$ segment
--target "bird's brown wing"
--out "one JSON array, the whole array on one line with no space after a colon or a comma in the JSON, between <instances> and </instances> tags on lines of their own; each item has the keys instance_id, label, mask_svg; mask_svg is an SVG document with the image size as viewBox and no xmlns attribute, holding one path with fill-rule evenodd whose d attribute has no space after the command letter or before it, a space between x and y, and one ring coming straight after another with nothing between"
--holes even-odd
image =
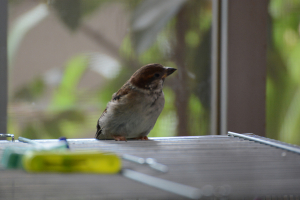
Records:
<instances>
[{"instance_id":1,"label":"bird's brown wing","mask_svg":"<svg viewBox=\"0 0 300 200\"><path fill-rule=\"evenodd\" d=\"M112 97L111 101L119 101L125 96L129 93L130 89L130 87L128 83L128 82L124 84L117 92L112 95ZM99 123L99 122L102 117L107 113L107 106L106 109L105 109L97 122L97 127L96 125L97 131L95 136L97 139L100 134L101 134L103 126L102 128Z\"/></svg>"},{"instance_id":2,"label":"bird's brown wing","mask_svg":"<svg viewBox=\"0 0 300 200\"><path fill-rule=\"evenodd\" d=\"M117 92L113 94L111 102L112 101L119 101L120 99L128 94L130 90L130 88L128 84L124 84L126 85L122 86L122 88L117 91Z\"/></svg>"}]
</instances>

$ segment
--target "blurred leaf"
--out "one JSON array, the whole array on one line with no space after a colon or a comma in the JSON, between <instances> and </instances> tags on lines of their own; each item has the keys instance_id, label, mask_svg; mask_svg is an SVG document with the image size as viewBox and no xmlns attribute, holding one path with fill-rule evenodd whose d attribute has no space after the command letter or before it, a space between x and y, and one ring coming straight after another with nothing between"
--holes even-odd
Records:
<instances>
[{"instance_id":1,"label":"blurred leaf","mask_svg":"<svg viewBox=\"0 0 300 200\"><path fill-rule=\"evenodd\" d=\"M112 0L81 0L82 10L83 16L86 16L91 14L97 10L102 4L109 2L110 2L111 4Z\"/></svg>"},{"instance_id":2,"label":"blurred leaf","mask_svg":"<svg viewBox=\"0 0 300 200\"><path fill-rule=\"evenodd\" d=\"M8 3L11 4L19 4L23 1L19 0L8 0Z\"/></svg>"},{"instance_id":3,"label":"blurred leaf","mask_svg":"<svg viewBox=\"0 0 300 200\"><path fill-rule=\"evenodd\" d=\"M300 130L300 126L299 122L300 118L300 108L299 104L300 100L300 86L298 89L291 100L290 104L286 110L284 118L283 118L281 127L280 132L280 140L285 142L299 144L300 142L300 136L299 138Z\"/></svg>"},{"instance_id":4,"label":"blurred leaf","mask_svg":"<svg viewBox=\"0 0 300 200\"><path fill-rule=\"evenodd\" d=\"M267 108L266 110L267 118L266 128L267 136L268 137L295 144L300 144L299 132L300 128L299 124L300 116L300 108L299 103L300 99L299 63L300 65L299 54L300 50L299 41L300 43L299 33L300 1L295 1L271 0L270 2L269 9L272 20L270 20L270 28L272 32L268 36L273 40L269 47L267 59L268 63L266 104Z\"/></svg>"},{"instance_id":5,"label":"blurred leaf","mask_svg":"<svg viewBox=\"0 0 300 200\"><path fill-rule=\"evenodd\" d=\"M128 59L136 59L135 56L133 47L132 42L129 35L126 35L123 40L119 50L121 56Z\"/></svg>"},{"instance_id":6,"label":"blurred leaf","mask_svg":"<svg viewBox=\"0 0 300 200\"><path fill-rule=\"evenodd\" d=\"M73 31L77 29L80 23L81 15L82 15L81 8L81 1L79 0L55 0L51 2L53 7L61 20L69 29L73 30Z\"/></svg>"},{"instance_id":7,"label":"blurred leaf","mask_svg":"<svg viewBox=\"0 0 300 200\"><path fill-rule=\"evenodd\" d=\"M83 55L81 55L73 58L67 63L63 77L60 85L56 92L54 94L52 102L50 106L53 109L60 109L64 110L69 109L75 105L77 99L76 96L77 96L76 89L78 84L86 70L88 65L88 60L87 56Z\"/></svg>"},{"instance_id":8,"label":"blurred leaf","mask_svg":"<svg viewBox=\"0 0 300 200\"><path fill-rule=\"evenodd\" d=\"M186 34L185 39L186 43L191 47L196 47L198 46L200 42L199 33L198 33L195 31L190 31Z\"/></svg>"},{"instance_id":9,"label":"blurred leaf","mask_svg":"<svg viewBox=\"0 0 300 200\"><path fill-rule=\"evenodd\" d=\"M16 91L13 98L17 101L23 100L24 101L31 101L35 100L43 95L46 88L45 85L44 80L39 77L38 77L20 89Z\"/></svg>"},{"instance_id":10,"label":"blurred leaf","mask_svg":"<svg viewBox=\"0 0 300 200\"><path fill-rule=\"evenodd\" d=\"M211 65L211 61L210 57L211 53L211 30L207 30L203 35L203 37L202 41L199 46L188 55L186 56L191 56L190 61L193 61L188 65L192 66L191 71L196 75L195 79L190 79L190 81L192 85L192 89L193 91L197 96L198 97L205 108L208 109L210 108L210 103L211 77L210 71Z\"/></svg>"},{"instance_id":11,"label":"blurred leaf","mask_svg":"<svg viewBox=\"0 0 300 200\"><path fill-rule=\"evenodd\" d=\"M209 134L209 114L205 108L203 106L198 98L193 94L192 94L189 99L189 111L190 115L189 119L189 131L190 135L205 135Z\"/></svg>"},{"instance_id":12,"label":"blurred leaf","mask_svg":"<svg viewBox=\"0 0 300 200\"><path fill-rule=\"evenodd\" d=\"M21 135L18 134L20 133L20 129L18 121L13 117L11 116L13 115L9 115L8 117L7 128L7 133L14 134L15 138L16 138ZM9 106L8 109L12 109ZM8 112L9 114L10 110Z\"/></svg>"},{"instance_id":13,"label":"blurred leaf","mask_svg":"<svg viewBox=\"0 0 300 200\"><path fill-rule=\"evenodd\" d=\"M55 10L61 20L70 30L74 31L79 27L83 17L84 17L91 14L99 8L102 3L106 3L108 1L106 0L55 0L51 1L51 4Z\"/></svg>"},{"instance_id":14,"label":"blurred leaf","mask_svg":"<svg viewBox=\"0 0 300 200\"><path fill-rule=\"evenodd\" d=\"M83 112L79 110L68 110L64 111L54 115L50 118L44 119L42 125L43 125L43 129L46 131L47 135L51 136L53 138L58 138L62 136L68 137L72 136L72 133L74 135L78 129L83 124L85 120L85 116ZM72 127L74 128L70 129L65 129ZM69 125L66 128L65 125Z\"/></svg>"},{"instance_id":15,"label":"blurred leaf","mask_svg":"<svg viewBox=\"0 0 300 200\"><path fill-rule=\"evenodd\" d=\"M211 28L212 20L212 16L213 14L211 10L211 1L202 1L198 2L201 3L200 8L201 8L200 15L200 19L198 21L200 30L205 32L209 30ZM197 10L196 11L197 13Z\"/></svg>"},{"instance_id":16,"label":"blurred leaf","mask_svg":"<svg viewBox=\"0 0 300 200\"><path fill-rule=\"evenodd\" d=\"M299 85L300 85L300 40L299 42L295 44L295 46L291 52L289 56L288 62L289 68L288 68L290 73L290 77L293 81ZM299 27L300 29L300 26Z\"/></svg>"},{"instance_id":17,"label":"blurred leaf","mask_svg":"<svg viewBox=\"0 0 300 200\"><path fill-rule=\"evenodd\" d=\"M23 128L21 136L32 139L37 139L41 138L41 135L37 128L34 124L35 123L31 122L29 123L28 123L24 129Z\"/></svg>"},{"instance_id":18,"label":"blurred leaf","mask_svg":"<svg viewBox=\"0 0 300 200\"><path fill-rule=\"evenodd\" d=\"M187 0L163 0L165 1L157 0L146 0L141 2L134 12L132 19L132 37L135 50L138 54L142 53L150 47L153 43L157 35L165 26L170 19L175 16L182 6Z\"/></svg>"},{"instance_id":19,"label":"blurred leaf","mask_svg":"<svg viewBox=\"0 0 300 200\"><path fill-rule=\"evenodd\" d=\"M49 112L48 115L41 115L38 120L29 120L23 129L21 135L32 139L43 138L47 138L47 139L51 138L53 139L61 137L61 136L72 137L77 134L84 129L83 125L85 122L85 115L82 111L78 110L67 110L51 115Z\"/></svg>"},{"instance_id":20,"label":"blurred leaf","mask_svg":"<svg viewBox=\"0 0 300 200\"><path fill-rule=\"evenodd\" d=\"M44 4L40 4L19 17L17 19L14 23L13 27L10 31L8 35L8 66L12 66L12 61L22 40L28 31L29 31L39 23L46 17L48 16L49 12L47 6Z\"/></svg>"},{"instance_id":21,"label":"blurred leaf","mask_svg":"<svg viewBox=\"0 0 300 200\"><path fill-rule=\"evenodd\" d=\"M266 98L266 136L275 139L279 139L279 131L281 126L287 109L289 104L290 99L293 95L294 87L290 87L292 83L286 68L286 64L282 58L279 52L273 49L269 49L267 57L267 70Z\"/></svg>"},{"instance_id":22,"label":"blurred leaf","mask_svg":"<svg viewBox=\"0 0 300 200\"><path fill-rule=\"evenodd\" d=\"M269 4L269 12L274 19L277 20L281 20L285 18L287 18L293 13L298 13L299 15L300 3L298 0L271 0Z\"/></svg>"},{"instance_id":23,"label":"blurred leaf","mask_svg":"<svg viewBox=\"0 0 300 200\"><path fill-rule=\"evenodd\" d=\"M153 60L154 58L156 63L161 63L163 64L165 60L162 53L158 43L153 44L148 50L141 55L140 55L138 59L141 64L141 65L150 64L148 63L153 63Z\"/></svg>"}]
</instances>

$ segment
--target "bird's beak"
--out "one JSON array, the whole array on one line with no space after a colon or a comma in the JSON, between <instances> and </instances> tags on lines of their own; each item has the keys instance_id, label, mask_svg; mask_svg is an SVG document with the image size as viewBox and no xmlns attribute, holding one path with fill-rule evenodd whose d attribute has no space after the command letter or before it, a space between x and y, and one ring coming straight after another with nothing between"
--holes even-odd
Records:
<instances>
[{"instance_id":1,"label":"bird's beak","mask_svg":"<svg viewBox=\"0 0 300 200\"><path fill-rule=\"evenodd\" d=\"M170 75L177 70L177 69L169 67L165 67L166 71L166 72L163 77L164 78Z\"/></svg>"}]
</instances>

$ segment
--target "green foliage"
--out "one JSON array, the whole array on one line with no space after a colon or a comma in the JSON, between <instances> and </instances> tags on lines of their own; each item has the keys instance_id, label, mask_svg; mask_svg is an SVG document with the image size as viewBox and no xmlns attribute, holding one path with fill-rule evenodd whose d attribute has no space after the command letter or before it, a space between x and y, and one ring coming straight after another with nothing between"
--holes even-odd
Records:
<instances>
[{"instance_id":1,"label":"green foliage","mask_svg":"<svg viewBox=\"0 0 300 200\"><path fill-rule=\"evenodd\" d=\"M157 36L171 19L177 14L179 10L185 2L185 0L170 1L152 0L144 0L138 5L134 11L132 19L132 26L131 24L132 32L132 41L134 45L135 50L139 55L145 51L150 47L151 47Z\"/></svg>"},{"instance_id":2,"label":"green foliage","mask_svg":"<svg viewBox=\"0 0 300 200\"><path fill-rule=\"evenodd\" d=\"M16 92L14 95L13 100L18 101L29 101L27 102L33 101L37 99L43 95L46 88L46 86L43 79L41 77L37 77L37 78L25 85L23 87L16 91Z\"/></svg>"},{"instance_id":3,"label":"green foliage","mask_svg":"<svg viewBox=\"0 0 300 200\"><path fill-rule=\"evenodd\" d=\"M269 8L270 14L272 18L271 26L272 30L271 43L269 46L268 55L268 68L267 91L267 136L272 138L279 139L283 141L295 144L300 144L300 122L300 99L299 95L300 87L300 67L299 69L300 61L300 36L299 28L300 10L300 1L295 1L271 0Z\"/></svg>"},{"instance_id":4,"label":"green foliage","mask_svg":"<svg viewBox=\"0 0 300 200\"><path fill-rule=\"evenodd\" d=\"M73 137L79 134L84 130L85 118L85 114L80 110L67 110L56 114L52 114L48 112L40 116L40 118L29 120L25 127L22 129L21 133L15 135L18 136L22 136L33 139L47 138L51 138L53 139L58 138L62 136L69 137ZM14 126L9 126L9 131L13 131Z\"/></svg>"},{"instance_id":5,"label":"green foliage","mask_svg":"<svg viewBox=\"0 0 300 200\"><path fill-rule=\"evenodd\" d=\"M79 109L75 109L71 110L67 110L53 115L49 115L50 117L43 120L41 125L45 132L47 136L53 138L57 138L61 136L71 137L77 133L79 131L81 131L80 127L82 127L84 123L85 119L85 114Z\"/></svg>"},{"instance_id":6,"label":"green foliage","mask_svg":"<svg viewBox=\"0 0 300 200\"><path fill-rule=\"evenodd\" d=\"M166 60L163 57L163 53L160 49L158 44L157 43L153 45L149 49L138 57L138 59L141 64L142 65L152 63L162 63ZM155 61L153 61L154 59L155 57Z\"/></svg>"},{"instance_id":7,"label":"green foliage","mask_svg":"<svg viewBox=\"0 0 300 200\"><path fill-rule=\"evenodd\" d=\"M83 18L84 17L91 14L98 9L101 5L102 4L107 2L107 0L54 0L50 2L52 6L58 15L59 18L70 30L75 31L80 25Z\"/></svg>"},{"instance_id":8,"label":"green foliage","mask_svg":"<svg viewBox=\"0 0 300 200\"><path fill-rule=\"evenodd\" d=\"M120 52L121 57L127 58L127 59L131 60L136 59L136 56L134 51L133 46L130 39L130 35L126 35L123 39L122 44L119 50Z\"/></svg>"},{"instance_id":9,"label":"green foliage","mask_svg":"<svg viewBox=\"0 0 300 200\"><path fill-rule=\"evenodd\" d=\"M77 91L76 89L78 84L87 68L88 64L88 59L85 55L81 55L71 59L67 64L65 70L62 80L59 86L55 92L54 93L52 102L50 105L50 109L67 110L74 107L77 99Z\"/></svg>"},{"instance_id":10,"label":"green foliage","mask_svg":"<svg viewBox=\"0 0 300 200\"><path fill-rule=\"evenodd\" d=\"M24 137L33 139L37 139L41 138L40 132L38 130L35 126L33 122L29 122L23 130L21 135Z\"/></svg>"},{"instance_id":11,"label":"green foliage","mask_svg":"<svg viewBox=\"0 0 300 200\"><path fill-rule=\"evenodd\" d=\"M195 31L192 30L190 31L186 34L185 40L188 45L193 48L193 47L197 47L199 45L200 41L200 39L198 33Z\"/></svg>"},{"instance_id":12,"label":"green foliage","mask_svg":"<svg viewBox=\"0 0 300 200\"><path fill-rule=\"evenodd\" d=\"M62 21L68 28L72 30L76 30L80 24L81 14L82 16L81 7L81 1L79 0L62 0L64 1L59 0L55 0L52 4L54 8L58 14L59 17Z\"/></svg>"},{"instance_id":13,"label":"green foliage","mask_svg":"<svg viewBox=\"0 0 300 200\"><path fill-rule=\"evenodd\" d=\"M24 127L20 131L16 118L9 118L8 129L10 133L14 133L16 137L22 135L22 136L34 139L43 138L57 138L61 136L72 137L79 135L86 129L86 112L78 107L78 99L87 94L79 92L77 86L85 72L88 65L88 57L84 55L79 55L71 59L67 64L62 79L61 83L55 91L53 92L52 99L47 110L32 110L30 114L33 116L25 119L26 123ZM35 101L39 104L38 99L44 94L46 86L42 78L38 78L22 88L15 94L14 99L16 102Z\"/></svg>"},{"instance_id":14,"label":"green foliage","mask_svg":"<svg viewBox=\"0 0 300 200\"><path fill-rule=\"evenodd\" d=\"M81 4L83 16L87 16L92 14L104 4L107 3L112 2L112 0L81 0Z\"/></svg>"},{"instance_id":15,"label":"green foliage","mask_svg":"<svg viewBox=\"0 0 300 200\"><path fill-rule=\"evenodd\" d=\"M190 98L189 99L189 105L190 119L189 123L190 135L195 135L193 136L200 135L205 135L209 134L209 117L208 113L201 103L201 101L196 97L197 96L192 94ZM201 126L198 125L201 123Z\"/></svg>"}]
</instances>

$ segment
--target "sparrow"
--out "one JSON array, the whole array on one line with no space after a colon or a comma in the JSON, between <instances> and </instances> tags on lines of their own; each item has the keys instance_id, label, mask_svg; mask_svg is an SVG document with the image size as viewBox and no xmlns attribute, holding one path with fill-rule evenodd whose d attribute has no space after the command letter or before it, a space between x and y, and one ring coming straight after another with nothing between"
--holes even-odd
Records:
<instances>
[{"instance_id":1,"label":"sparrow","mask_svg":"<svg viewBox=\"0 0 300 200\"><path fill-rule=\"evenodd\" d=\"M127 141L127 139L133 139L148 140L147 136L154 126L158 118L164 107L165 100L163 91L162 91L165 78L177 70L175 68L165 67L160 64L148 64L137 70L131 77L117 92L112 95L112 99L108 102L107 106L97 122L97 131L95 137L97 139L114 139L117 141Z\"/></svg>"}]
</instances>

